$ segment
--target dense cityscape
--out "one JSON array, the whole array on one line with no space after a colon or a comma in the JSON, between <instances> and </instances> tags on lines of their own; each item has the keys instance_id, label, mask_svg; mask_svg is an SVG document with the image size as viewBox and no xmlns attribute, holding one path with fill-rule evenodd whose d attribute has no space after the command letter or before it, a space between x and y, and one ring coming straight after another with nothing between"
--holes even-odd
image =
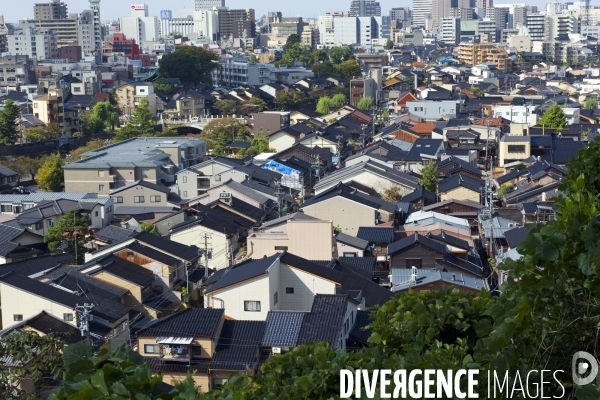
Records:
<instances>
[{"instance_id":1,"label":"dense cityscape","mask_svg":"<svg viewBox=\"0 0 600 400\"><path fill-rule=\"evenodd\" d=\"M585 351L596 362L600 320L600 253L598 213L600 206L600 127L600 9L588 1L547 3L544 7L522 3L494 4L492 0L413 0L410 6L385 9L375 0L351 0L346 7L308 18L274 10L260 17L253 8L232 9L222 0L197 0L182 10L150 9L147 4L122 5L118 20L104 20L101 0L81 1L75 11L59 0L35 4L26 19L10 21L1 15L10 5L0 7L0 399L86 399L109 398L214 399L341 398L340 369L413 369L505 371L509 383L501 397L512 399L520 381L522 398L543 398L546 389L558 399L600 399L600 385L577 382L572 354ZM529 394L529 370L567 371L536 396ZM358 384L349 391L357 398L375 398L361 392ZM419 393L411 398L442 398Z\"/></svg>"}]
</instances>

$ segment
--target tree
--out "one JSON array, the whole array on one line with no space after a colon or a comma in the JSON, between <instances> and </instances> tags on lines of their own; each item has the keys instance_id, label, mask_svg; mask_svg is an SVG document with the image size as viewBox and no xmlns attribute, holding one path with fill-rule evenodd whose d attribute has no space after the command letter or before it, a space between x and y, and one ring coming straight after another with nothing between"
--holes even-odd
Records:
<instances>
[{"instance_id":1,"label":"tree","mask_svg":"<svg viewBox=\"0 0 600 400\"><path fill-rule=\"evenodd\" d=\"M355 58L353 51L351 47L332 47L328 52L329 59L333 65L337 65L342 63L342 62L350 60L354 60Z\"/></svg>"},{"instance_id":2,"label":"tree","mask_svg":"<svg viewBox=\"0 0 600 400\"><path fill-rule=\"evenodd\" d=\"M16 143L17 139L18 128L16 124L16 120L21 116L20 108L10 99L5 101L4 107L0 113L0 144L5 145L12 144Z\"/></svg>"},{"instance_id":3,"label":"tree","mask_svg":"<svg viewBox=\"0 0 600 400\"><path fill-rule=\"evenodd\" d=\"M149 103L146 98L142 98L139 103L128 123L119 130L115 136L115 141L122 141L134 137L138 137L144 135L155 135L156 118L151 111L149 107Z\"/></svg>"},{"instance_id":4,"label":"tree","mask_svg":"<svg viewBox=\"0 0 600 400\"><path fill-rule=\"evenodd\" d=\"M333 107L338 107L336 108L342 107L347 104L347 99L345 95L342 93L338 93L331 98L331 101L330 106Z\"/></svg>"},{"instance_id":5,"label":"tree","mask_svg":"<svg viewBox=\"0 0 600 400\"><path fill-rule=\"evenodd\" d=\"M372 97L363 97L359 102L357 105L357 108L361 110L372 110L373 108L374 101Z\"/></svg>"},{"instance_id":6,"label":"tree","mask_svg":"<svg viewBox=\"0 0 600 400\"><path fill-rule=\"evenodd\" d=\"M295 44L301 44L301 39L299 35L297 34L293 34L289 35L286 41L284 48L285 50L285 47L291 46Z\"/></svg>"},{"instance_id":7,"label":"tree","mask_svg":"<svg viewBox=\"0 0 600 400\"><path fill-rule=\"evenodd\" d=\"M69 162L73 162L82 158L82 154L89 152L108 145L107 141L100 139L95 139L90 141L85 145L77 148L71 151L68 158Z\"/></svg>"},{"instance_id":8,"label":"tree","mask_svg":"<svg viewBox=\"0 0 600 400\"><path fill-rule=\"evenodd\" d=\"M332 63L328 61L326 61L326 62L314 64L311 68L312 71L317 78L327 78L335 75L335 69Z\"/></svg>"},{"instance_id":9,"label":"tree","mask_svg":"<svg viewBox=\"0 0 600 400\"><path fill-rule=\"evenodd\" d=\"M389 38L386 42L386 48L388 49L392 49L394 45L394 42L390 39Z\"/></svg>"},{"instance_id":10,"label":"tree","mask_svg":"<svg viewBox=\"0 0 600 400\"><path fill-rule=\"evenodd\" d=\"M109 91L109 102L112 106L116 107L118 104L117 96L115 87Z\"/></svg>"},{"instance_id":11,"label":"tree","mask_svg":"<svg viewBox=\"0 0 600 400\"><path fill-rule=\"evenodd\" d=\"M477 87L474 87L470 89L470 91L474 96L478 98L486 96L483 90L481 88Z\"/></svg>"},{"instance_id":12,"label":"tree","mask_svg":"<svg viewBox=\"0 0 600 400\"><path fill-rule=\"evenodd\" d=\"M0 373L0 393L10 394L14 387L21 387L25 380L30 380L38 388L50 384L52 379L58 378L62 373L62 364L61 353L65 346L64 337L58 333L52 333L42 336L33 330L4 336L0 342L0 360L16 360L11 366L4 365L4 362L0 361L0 368L6 371L10 366L10 373ZM17 397L13 395L5 398L29 400L30 396Z\"/></svg>"},{"instance_id":13,"label":"tree","mask_svg":"<svg viewBox=\"0 0 600 400\"><path fill-rule=\"evenodd\" d=\"M175 90L174 86L166 82L165 78L161 77L151 83L153 84L152 85L156 91L164 93L168 95L172 95L175 91Z\"/></svg>"},{"instance_id":14,"label":"tree","mask_svg":"<svg viewBox=\"0 0 600 400\"><path fill-rule=\"evenodd\" d=\"M219 59L217 55L212 52L196 46L181 46L175 52L164 55L159 62L159 72L161 77L168 78L179 78L181 82L194 83L201 83L212 84L212 72L219 67Z\"/></svg>"},{"instance_id":15,"label":"tree","mask_svg":"<svg viewBox=\"0 0 600 400\"><path fill-rule=\"evenodd\" d=\"M48 192L58 192L62 191L64 184L63 161L58 153L56 153L47 158L38 171L38 183L41 189Z\"/></svg>"},{"instance_id":16,"label":"tree","mask_svg":"<svg viewBox=\"0 0 600 400\"><path fill-rule=\"evenodd\" d=\"M88 120L88 129L93 133L98 133L107 130L114 130L114 129L118 122L118 117L116 112L112 105L108 102L103 101L95 104L90 113ZM140 106L142 105L142 101L140 101ZM146 101L147 104L147 99L141 99ZM148 105L145 107L149 107L149 103Z\"/></svg>"},{"instance_id":17,"label":"tree","mask_svg":"<svg viewBox=\"0 0 600 400\"><path fill-rule=\"evenodd\" d=\"M156 225L149 223L143 223L140 225L140 229L143 231L145 231L155 235L159 236L159 233Z\"/></svg>"},{"instance_id":18,"label":"tree","mask_svg":"<svg viewBox=\"0 0 600 400\"><path fill-rule=\"evenodd\" d=\"M228 141L227 137L224 132L220 132L217 137L217 139L215 145L212 150L212 155L219 156L223 155L225 152L230 141Z\"/></svg>"},{"instance_id":19,"label":"tree","mask_svg":"<svg viewBox=\"0 0 600 400\"><path fill-rule=\"evenodd\" d=\"M585 101L584 105L584 109L597 109L598 107L598 102L596 98L589 98Z\"/></svg>"},{"instance_id":20,"label":"tree","mask_svg":"<svg viewBox=\"0 0 600 400\"><path fill-rule=\"evenodd\" d=\"M538 125L545 127L550 128L556 129L558 131L562 130L566 125L566 115L562 109L558 104L554 104L548 108L544 114L538 121Z\"/></svg>"},{"instance_id":21,"label":"tree","mask_svg":"<svg viewBox=\"0 0 600 400\"><path fill-rule=\"evenodd\" d=\"M251 144L252 145L241 154L246 155L250 155L255 156L262 153L269 152L275 152L277 151L269 146L269 141L268 137L267 137L262 134L258 133L254 135Z\"/></svg>"},{"instance_id":22,"label":"tree","mask_svg":"<svg viewBox=\"0 0 600 400\"><path fill-rule=\"evenodd\" d=\"M506 184L502 185L501 185L497 193L498 197L503 198L504 198L504 196L508 194L514 190L514 185Z\"/></svg>"},{"instance_id":23,"label":"tree","mask_svg":"<svg viewBox=\"0 0 600 400\"><path fill-rule=\"evenodd\" d=\"M237 131L235 134L234 140L236 141L245 142L247 141L246 133L244 131L240 130L241 131Z\"/></svg>"},{"instance_id":24,"label":"tree","mask_svg":"<svg viewBox=\"0 0 600 400\"><path fill-rule=\"evenodd\" d=\"M282 108L287 111L295 110L299 108L303 101L302 93L294 91L289 92L278 93L275 99L275 103Z\"/></svg>"},{"instance_id":25,"label":"tree","mask_svg":"<svg viewBox=\"0 0 600 400\"><path fill-rule=\"evenodd\" d=\"M316 111L324 115L324 114L328 114L330 112L331 102L331 98L327 97L328 96L324 96L320 98L319 99L316 107Z\"/></svg>"},{"instance_id":26,"label":"tree","mask_svg":"<svg viewBox=\"0 0 600 400\"><path fill-rule=\"evenodd\" d=\"M60 134L56 130L57 124L51 124L46 127L33 127L26 130L24 136L26 140L32 141L49 140L57 138Z\"/></svg>"},{"instance_id":27,"label":"tree","mask_svg":"<svg viewBox=\"0 0 600 400\"><path fill-rule=\"evenodd\" d=\"M402 195L400 186L394 184L389 187L383 191L382 197L384 201L396 203L400 202L403 196Z\"/></svg>"},{"instance_id":28,"label":"tree","mask_svg":"<svg viewBox=\"0 0 600 400\"><path fill-rule=\"evenodd\" d=\"M266 102L260 98L255 96L250 99L248 103L252 105L253 105L257 106L259 111L264 111L268 106Z\"/></svg>"},{"instance_id":29,"label":"tree","mask_svg":"<svg viewBox=\"0 0 600 400\"><path fill-rule=\"evenodd\" d=\"M257 56L254 54L252 54L249 58L249 62L252 63L257 63L259 61Z\"/></svg>"},{"instance_id":30,"label":"tree","mask_svg":"<svg viewBox=\"0 0 600 400\"><path fill-rule=\"evenodd\" d=\"M421 171L422 178L419 180L419 184L423 186L424 189L429 191L433 193L437 193L437 183L438 185L437 176L437 169L434 163L430 163L424 167Z\"/></svg>"},{"instance_id":31,"label":"tree","mask_svg":"<svg viewBox=\"0 0 600 400\"><path fill-rule=\"evenodd\" d=\"M338 74L344 78L345 80L349 81L354 78L362 75L362 71L360 67L355 60L348 60L343 62L336 66L336 70Z\"/></svg>"},{"instance_id":32,"label":"tree","mask_svg":"<svg viewBox=\"0 0 600 400\"><path fill-rule=\"evenodd\" d=\"M78 265L84 264L85 260L84 254L88 251L85 245L92 237L92 232L89 226L89 222L87 218L76 213L75 209L64 214L57 225L48 229L48 231L44 237L44 243L46 243L51 253L56 254L63 241L67 244L68 248L67 252L71 255L74 261Z\"/></svg>"},{"instance_id":33,"label":"tree","mask_svg":"<svg viewBox=\"0 0 600 400\"><path fill-rule=\"evenodd\" d=\"M239 135L245 135L249 132L244 124L233 118L222 118L220 119L215 119L209 122L205 127L199 137L203 139L207 142L207 149L213 149L217 142L219 135L223 134L227 140L232 139Z\"/></svg>"},{"instance_id":34,"label":"tree","mask_svg":"<svg viewBox=\"0 0 600 400\"><path fill-rule=\"evenodd\" d=\"M236 107L236 102L232 100L228 100L227 99L223 100L219 100L214 103L213 108L218 111L221 115L231 115L235 113Z\"/></svg>"}]
</instances>

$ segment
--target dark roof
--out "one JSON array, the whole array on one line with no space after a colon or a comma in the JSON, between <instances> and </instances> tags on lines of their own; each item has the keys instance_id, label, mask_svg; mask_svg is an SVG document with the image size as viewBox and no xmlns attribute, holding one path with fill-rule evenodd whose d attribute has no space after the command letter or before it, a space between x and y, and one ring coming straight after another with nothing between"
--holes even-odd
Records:
<instances>
[{"instance_id":1,"label":"dark roof","mask_svg":"<svg viewBox=\"0 0 600 400\"><path fill-rule=\"evenodd\" d=\"M348 304L348 297L345 295L327 295L317 294L314 299L310 314L307 317L300 332L298 344L303 344L313 342L318 343L324 341L328 341L332 348L341 348L341 333L344 321L345 314Z\"/></svg>"},{"instance_id":2,"label":"dark roof","mask_svg":"<svg viewBox=\"0 0 600 400\"><path fill-rule=\"evenodd\" d=\"M463 176L462 174L458 174L451 177L445 179L440 182L438 188L438 192L443 193L455 189L459 187L464 187L475 192L480 192L482 187L484 183L481 179L472 178L468 176Z\"/></svg>"},{"instance_id":3,"label":"dark roof","mask_svg":"<svg viewBox=\"0 0 600 400\"><path fill-rule=\"evenodd\" d=\"M355 272L368 279L371 279L373 275L373 269L375 265L376 261L376 257L338 257L337 260L341 265Z\"/></svg>"},{"instance_id":4,"label":"dark roof","mask_svg":"<svg viewBox=\"0 0 600 400\"><path fill-rule=\"evenodd\" d=\"M484 277L483 268L471 262L461 258L459 258L451 254L445 254L443 257L443 261L445 264L449 264L457 268L461 269L474 275L480 277Z\"/></svg>"},{"instance_id":5,"label":"dark roof","mask_svg":"<svg viewBox=\"0 0 600 400\"><path fill-rule=\"evenodd\" d=\"M136 240L146 243L151 246L155 247L169 254L175 255L184 259L190 262L194 262L199 257L198 248L193 245L190 246L178 243L153 234L147 231L143 231L135 235Z\"/></svg>"},{"instance_id":6,"label":"dark roof","mask_svg":"<svg viewBox=\"0 0 600 400\"><path fill-rule=\"evenodd\" d=\"M224 309L200 308L188 308L183 310L162 318L152 321L150 325L138 331L138 336L165 337L177 336L181 337L186 336L208 338L216 338L218 330L224 318Z\"/></svg>"},{"instance_id":7,"label":"dark roof","mask_svg":"<svg viewBox=\"0 0 600 400\"><path fill-rule=\"evenodd\" d=\"M402 203L412 203L421 199L424 199L429 201L434 204L437 200L437 195L434 193L426 190L423 186L419 186L416 190L402 197ZM402 211L407 211L406 209Z\"/></svg>"},{"instance_id":8,"label":"dark roof","mask_svg":"<svg viewBox=\"0 0 600 400\"><path fill-rule=\"evenodd\" d=\"M348 235L341 232L339 232L336 236L337 241L348 245L362 250L365 250L369 244L369 241L359 238Z\"/></svg>"},{"instance_id":9,"label":"dark roof","mask_svg":"<svg viewBox=\"0 0 600 400\"><path fill-rule=\"evenodd\" d=\"M35 234L24 229L11 226L4 224L0 224L0 244L7 244L13 241L26 232L30 233L34 235ZM2 248L0 248L0 255L5 256L11 252L15 247L16 243L12 243L12 246L5 246ZM40 235L39 239L40 243L42 241L42 237Z\"/></svg>"},{"instance_id":10,"label":"dark roof","mask_svg":"<svg viewBox=\"0 0 600 400\"><path fill-rule=\"evenodd\" d=\"M441 254L447 254L446 246L426 237L416 233L411 235L392 243L388 247L388 255L392 255L398 252L402 251L415 244L420 244L432 250Z\"/></svg>"},{"instance_id":11,"label":"dark roof","mask_svg":"<svg viewBox=\"0 0 600 400\"><path fill-rule=\"evenodd\" d=\"M84 265L83 267L96 264L102 267L91 272L90 275L94 275L101 272L105 271L122 279L142 287L146 287L154 282L154 275L147 269L138 265L116 256L110 253L109 255L95 259Z\"/></svg>"},{"instance_id":12,"label":"dark roof","mask_svg":"<svg viewBox=\"0 0 600 400\"><path fill-rule=\"evenodd\" d=\"M298 338L303 322L308 314L307 312L287 311L269 311L266 320L266 326L264 336L262 342L262 346L278 347L279 346L296 346L298 343Z\"/></svg>"},{"instance_id":13,"label":"dark roof","mask_svg":"<svg viewBox=\"0 0 600 400\"><path fill-rule=\"evenodd\" d=\"M460 248L468 251L471 247L468 242L452 235L447 234L443 232L437 235L432 235L429 231L426 236L438 242L442 242L454 247Z\"/></svg>"},{"instance_id":14,"label":"dark roof","mask_svg":"<svg viewBox=\"0 0 600 400\"><path fill-rule=\"evenodd\" d=\"M350 333L349 339L354 340L360 341L366 343L371 335L373 329L365 329L372 321L371 316L370 318L371 311L362 310L358 310L355 319L355 323Z\"/></svg>"},{"instance_id":15,"label":"dark roof","mask_svg":"<svg viewBox=\"0 0 600 400\"><path fill-rule=\"evenodd\" d=\"M128 239L134 236L136 232L131 230L113 225L109 225L94 234L94 238L99 239L106 243L110 244L123 241Z\"/></svg>"},{"instance_id":16,"label":"dark roof","mask_svg":"<svg viewBox=\"0 0 600 400\"><path fill-rule=\"evenodd\" d=\"M361 239L366 240L370 243L386 243L388 244L392 242L394 237L394 231L392 226L376 227L378 226L368 227L362 226L358 228L357 237Z\"/></svg>"},{"instance_id":17,"label":"dark roof","mask_svg":"<svg viewBox=\"0 0 600 400\"><path fill-rule=\"evenodd\" d=\"M250 204L243 201L239 199L234 196L231 196L231 204L226 204L218 199L206 205L209 207L214 208L218 208L231 209L253 220L258 221L262 219L265 215L266 211L260 208L255 207Z\"/></svg>"},{"instance_id":18,"label":"dark roof","mask_svg":"<svg viewBox=\"0 0 600 400\"><path fill-rule=\"evenodd\" d=\"M512 249L516 248L519 244L523 242L530 231L530 229L526 227L517 227L506 231L505 230L504 235L510 248Z\"/></svg>"},{"instance_id":19,"label":"dark roof","mask_svg":"<svg viewBox=\"0 0 600 400\"><path fill-rule=\"evenodd\" d=\"M176 258L171 256L171 255L155 249L138 242L134 242L125 247L134 252L142 254L147 257L154 260L170 266L177 265L180 261Z\"/></svg>"},{"instance_id":20,"label":"dark roof","mask_svg":"<svg viewBox=\"0 0 600 400\"><path fill-rule=\"evenodd\" d=\"M228 144L229 149L230 148L239 149L246 149L250 147L251 145L251 143L246 141L234 141Z\"/></svg>"},{"instance_id":21,"label":"dark roof","mask_svg":"<svg viewBox=\"0 0 600 400\"><path fill-rule=\"evenodd\" d=\"M375 283L371 279L364 276L361 272L357 271L353 268L344 265L338 261L339 262L334 263L333 269L338 272L342 273L342 278L340 283L340 287L336 288L336 294L344 294L359 301L359 298L363 298L367 307L371 307L377 305L382 305L392 298L392 294L390 291Z\"/></svg>"},{"instance_id":22,"label":"dark roof","mask_svg":"<svg viewBox=\"0 0 600 400\"><path fill-rule=\"evenodd\" d=\"M265 274L270 266L280 257L281 253L277 253L271 256L245 263L236 265L227 269L215 283L207 290L210 292L256 277Z\"/></svg>"},{"instance_id":23,"label":"dark roof","mask_svg":"<svg viewBox=\"0 0 600 400\"><path fill-rule=\"evenodd\" d=\"M0 165L0 177L8 177L18 175L17 172L16 172L5 166L1 164Z\"/></svg>"},{"instance_id":24,"label":"dark roof","mask_svg":"<svg viewBox=\"0 0 600 400\"><path fill-rule=\"evenodd\" d=\"M258 351L265 331L266 321L237 321L225 320L219 338L210 366L211 370L230 370L244 371L248 369L253 369L258 360Z\"/></svg>"},{"instance_id":25,"label":"dark roof","mask_svg":"<svg viewBox=\"0 0 600 400\"><path fill-rule=\"evenodd\" d=\"M6 273L12 270L16 273L24 276L28 276L42 272L56 267L62 265L68 265L72 263L72 257L68 254L62 254L58 255L53 255L36 257L30 258L26 260L10 263L0 265L0 274Z\"/></svg>"},{"instance_id":26,"label":"dark roof","mask_svg":"<svg viewBox=\"0 0 600 400\"><path fill-rule=\"evenodd\" d=\"M381 209L391 213L395 212L398 206L394 203L388 202L378 197L372 196L352 188L348 185L340 182L336 185L328 189L309 199L302 204L302 208L308 206L339 196L356 202L375 209Z\"/></svg>"},{"instance_id":27,"label":"dark roof","mask_svg":"<svg viewBox=\"0 0 600 400\"><path fill-rule=\"evenodd\" d=\"M469 163L455 156L451 156L443 160L438 161L435 165L439 168L448 164L452 164L452 168L447 172L450 173L463 169L469 172L478 176L481 176L482 174L480 170Z\"/></svg>"},{"instance_id":28,"label":"dark roof","mask_svg":"<svg viewBox=\"0 0 600 400\"><path fill-rule=\"evenodd\" d=\"M496 177L496 182L500 185L502 185L507 182L513 179L515 179L529 172L527 170L526 168L522 168L521 170L514 170L509 173L504 175L497 178Z\"/></svg>"},{"instance_id":29,"label":"dark roof","mask_svg":"<svg viewBox=\"0 0 600 400\"><path fill-rule=\"evenodd\" d=\"M157 185L146 181L140 180L119 188L115 189L110 192L110 195L112 195L134 187L139 186L145 187L149 189L155 190L164 193L170 193L170 189L166 187L161 185Z\"/></svg>"},{"instance_id":30,"label":"dark roof","mask_svg":"<svg viewBox=\"0 0 600 400\"><path fill-rule=\"evenodd\" d=\"M342 278L341 273L334 271L329 268L320 265L316 263L297 256L287 252L284 252L280 259L281 262L290 266L295 267L311 274L319 276L332 281L340 283Z\"/></svg>"},{"instance_id":31,"label":"dark roof","mask_svg":"<svg viewBox=\"0 0 600 400\"><path fill-rule=\"evenodd\" d=\"M413 161L421 161L422 159L421 154L425 154L431 156L436 156L439 148L444 149L443 139L417 139L413 144L407 156L406 155L406 160Z\"/></svg>"},{"instance_id":32,"label":"dark roof","mask_svg":"<svg viewBox=\"0 0 600 400\"><path fill-rule=\"evenodd\" d=\"M16 330L20 330L24 328L31 328L44 334L48 334L53 333L60 334L62 339L68 344L76 343L85 339L81 334L78 328L67 322L54 316L49 314L42 310L40 313L33 317L16 325L14 325L4 331L0 332L0 336L4 336Z\"/></svg>"}]
</instances>

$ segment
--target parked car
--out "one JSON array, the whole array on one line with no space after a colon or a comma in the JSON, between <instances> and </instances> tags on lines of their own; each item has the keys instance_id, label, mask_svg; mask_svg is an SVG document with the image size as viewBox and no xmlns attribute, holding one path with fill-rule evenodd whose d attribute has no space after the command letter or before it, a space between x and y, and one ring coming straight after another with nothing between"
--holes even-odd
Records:
<instances>
[{"instance_id":1,"label":"parked car","mask_svg":"<svg viewBox=\"0 0 600 400\"><path fill-rule=\"evenodd\" d=\"M191 117L190 120L190 122L195 123L199 122L200 118L199 120L199 117Z\"/></svg>"},{"instance_id":2,"label":"parked car","mask_svg":"<svg viewBox=\"0 0 600 400\"><path fill-rule=\"evenodd\" d=\"M181 121L182 119L181 117L177 116L173 116L169 119L172 121Z\"/></svg>"}]
</instances>

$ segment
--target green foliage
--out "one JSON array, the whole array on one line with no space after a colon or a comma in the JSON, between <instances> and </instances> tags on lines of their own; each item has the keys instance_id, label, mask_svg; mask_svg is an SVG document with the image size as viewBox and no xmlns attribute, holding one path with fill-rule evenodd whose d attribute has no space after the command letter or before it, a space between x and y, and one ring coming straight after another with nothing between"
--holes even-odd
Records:
<instances>
[{"instance_id":1,"label":"green foliage","mask_svg":"<svg viewBox=\"0 0 600 400\"><path fill-rule=\"evenodd\" d=\"M35 157L19 156L19 157L3 160L2 164L18 173L18 181L19 181L29 175L32 177L30 178L34 180L40 168L46 160L47 156L39 156Z\"/></svg>"},{"instance_id":2,"label":"green foliage","mask_svg":"<svg viewBox=\"0 0 600 400\"><path fill-rule=\"evenodd\" d=\"M140 225L140 229L143 231L145 231L155 235L159 236L159 233L157 228L156 225L149 223L143 223Z\"/></svg>"},{"instance_id":3,"label":"green foliage","mask_svg":"<svg viewBox=\"0 0 600 400\"><path fill-rule=\"evenodd\" d=\"M374 101L372 97L363 97L359 102L357 105L357 108L361 110L372 110Z\"/></svg>"},{"instance_id":4,"label":"green foliage","mask_svg":"<svg viewBox=\"0 0 600 400\"><path fill-rule=\"evenodd\" d=\"M520 171L526 168L526 166L524 164L520 163L514 167L514 170Z\"/></svg>"},{"instance_id":5,"label":"green foliage","mask_svg":"<svg viewBox=\"0 0 600 400\"><path fill-rule=\"evenodd\" d=\"M300 108L304 100L302 92L291 91L289 92L278 93L275 99L275 103L280 107L287 111L298 110L296 109Z\"/></svg>"},{"instance_id":6,"label":"green foliage","mask_svg":"<svg viewBox=\"0 0 600 400\"><path fill-rule=\"evenodd\" d=\"M353 51L351 47L333 47L328 51L328 55L330 60L332 64L336 65L340 64L345 61L354 60L355 58Z\"/></svg>"},{"instance_id":7,"label":"green foliage","mask_svg":"<svg viewBox=\"0 0 600 400\"><path fill-rule=\"evenodd\" d=\"M388 49L392 49L394 46L394 42L390 39L389 38L386 42L386 48Z\"/></svg>"},{"instance_id":8,"label":"green foliage","mask_svg":"<svg viewBox=\"0 0 600 400\"><path fill-rule=\"evenodd\" d=\"M581 131L580 136L580 138L584 138L591 134L592 133L592 129L591 128L587 128L587 129Z\"/></svg>"},{"instance_id":9,"label":"green foliage","mask_svg":"<svg viewBox=\"0 0 600 400\"><path fill-rule=\"evenodd\" d=\"M139 103L127 125L123 126L115 135L115 141L120 141L135 137L147 135L152 136L155 134L155 129L157 119L153 114L149 107L149 103L146 98L142 98Z\"/></svg>"},{"instance_id":10,"label":"green foliage","mask_svg":"<svg viewBox=\"0 0 600 400\"><path fill-rule=\"evenodd\" d=\"M314 74L315 77L320 78L327 78L335 75L336 73L334 66L331 62L327 61L322 63L317 63L312 66L311 69Z\"/></svg>"},{"instance_id":11,"label":"green foliage","mask_svg":"<svg viewBox=\"0 0 600 400\"><path fill-rule=\"evenodd\" d=\"M566 115L562 109L558 104L554 104L546 110L544 114L538 121L538 125L545 127L550 128L556 129L558 131L562 130L566 125Z\"/></svg>"},{"instance_id":12,"label":"green foliage","mask_svg":"<svg viewBox=\"0 0 600 400\"><path fill-rule=\"evenodd\" d=\"M58 192L62 191L64 184L64 176L62 167L64 163L59 154L57 153L48 157L39 169L37 174L38 176L37 182L42 190L50 192Z\"/></svg>"},{"instance_id":13,"label":"green foliage","mask_svg":"<svg viewBox=\"0 0 600 400\"><path fill-rule=\"evenodd\" d=\"M355 60L348 60L344 61L335 67L337 73L346 80L349 81L354 78L362 75L362 71L361 71L360 67Z\"/></svg>"},{"instance_id":14,"label":"green foliage","mask_svg":"<svg viewBox=\"0 0 600 400\"><path fill-rule=\"evenodd\" d=\"M152 372L145 364L142 356L130 348L124 346L119 348L112 356L105 348L100 351L96 357L92 355L91 346L86 342L80 342L66 347L63 354L63 361L65 370L64 377L65 384L50 395L49 400L104 399L137 399L152 400L156 399L171 400L192 400L196 398L196 388L190 376L175 386L175 390L167 394L160 391L159 387L163 378L159 376L152 376Z\"/></svg>"},{"instance_id":15,"label":"green foliage","mask_svg":"<svg viewBox=\"0 0 600 400\"><path fill-rule=\"evenodd\" d=\"M207 124L202 132L199 136L207 142L207 149L212 149L216 146L219 135L222 134L229 141L239 135L246 135L248 131L245 125L241 123L236 119L232 118L222 118L220 119L215 119Z\"/></svg>"},{"instance_id":16,"label":"green foliage","mask_svg":"<svg viewBox=\"0 0 600 400\"><path fill-rule=\"evenodd\" d=\"M5 335L0 342L0 360L12 359L18 361L16 365L12 366L10 373L0 373L0 393L9 393L11 389L11 382L13 387L20 387L24 380L30 380L38 387L49 384L52 378L57 378L62 372L62 362L60 354L65 345L62 335L55 333L41 336L34 331ZM5 370L9 368L0 361L0 369Z\"/></svg>"},{"instance_id":17,"label":"green foliage","mask_svg":"<svg viewBox=\"0 0 600 400\"><path fill-rule=\"evenodd\" d=\"M590 98L586 100L584 104L584 109L597 109L598 107L598 102L596 98Z\"/></svg>"},{"instance_id":18,"label":"green foliage","mask_svg":"<svg viewBox=\"0 0 600 400\"><path fill-rule=\"evenodd\" d=\"M342 107L346 104L347 100L346 96L342 93L338 93L331 98L331 107Z\"/></svg>"},{"instance_id":19,"label":"green foliage","mask_svg":"<svg viewBox=\"0 0 600 400\"><path fill-rule=\"evenodd\" d=\"M427 190L433 193L437 193L437 183L438 185L437 176L437 169L434 163L430 163L421 170L422 177L419 181L419 184L423 186L425 190Z\"/></svg>"},{"instance_id":20,"label":"green foliage","mask_svg":"<svg viewBox=\"0 0 600 400\"><path fill-rule=\"evenodd\" d=\"M225 154L228 145L230 141L228 141L227 137L224 132L220 132L217 136L217 139L215 145L212 150L212 155L219 156Z\"/></svg>"},{"instance_id":21,"label":"green foliage","mask_svg":"<svg viewBox=\"0 0 600 400\"><path fill-rule=\"evenodd\" d=\"M49 126L43 127L33 127L26 130L24 134L25 139L31 141L48 140L55 139L60 136L60 132L58 132L56 128L60 129L57 124L50 124Z\"/></svg>"},{"instance_id":22,"label":"green foliage","mask_svg":"<svg viewBox=\"0 0 600 400\"><path fill-rule=\"evenodd\" d=\"M201 83L212 84L211 72L217 68L219 59L217 55L200 47L192 46L181 46L175 52L164 55L159 61L159 71L161 76L165 78L179 78L182 83Z\"/></svg>"},{"instance_id":23,"label":"green foliage","mask_svg":"<svg viewBox=\"0 0 600 400\"><path fill-rule=\"evenodd\" d=\"M219 100L214 103L213 108L218 111L220 115L231 115L235 113L236 107L236 102L232 100L226 100Z\"/></svg>"},{"instance_id":24,"label":"green foliage","mask_svg":"<svg viewBox=\"0 0 600 400\"><path fill-rule=\"evenodd\" d=\"M259 111L264 111L268 106L266 102L260 98L258 97L252 97L248 102L249 104L257 106Z\"/></svg>"},{"instance_id":25,"label":"green foliage","mask_svg":"<svg viewBox=\"0 0 600 400\"><path fill-rule=\"evenodd\" d=\"M77 215L75 211L69 211L64 215L56 226L49 228L44 238L44 242L48 245L49 251L56 255L59 246L63 241L67 243L68 247L68 252L78 266L85 262L84 255L87 251L85 244L92 238L92 232L89 228L89 222L87 218L81 215Z\"/></svg>"},{"instance_id":26,"label":"green foliage","mask_svg":"<svg viewBox=\"0 0 600 400\"><path fill-rule=\"evenodd\" d=\"M240 152L243 155L250 155L255 156L262 153L269 152L273 152L277 151L269 146L269 141L268 137L267 137L262 134L258 133L259 134L255 134L252 140L251 145L249 148Z\"/></svg>"},{"instance_id":27,"label":"green foliage","mask_svg":"<svg viewBox=\"0 0 600 400\"><path fill-rule=\"evenodd\" d=\"M330 97L324 96L319 99L316 107L316 111L324 115L324 114L328 114L330 112L330 108L332 105L332 101Z\"/></svg>"},{"instance_id":28,"label":"green foliage","mask_svg":"<svg viewBox=\"0 0 600 400\"><path fill-rule=\"evenodd\" d=\"M82 154L108 145L107 141L100 139L95 139L90 141L85 145L75 149L69 153L68 162L73 162L81 159Z\"/></svg>"},{"instance_id":29,"label":"green foliage","mask_svg":"<svg viewBox=\"0 0 600 400\"><path fill-rule=\"evenodd\" d=\"M478 87L474 87L470 89L470 91L474 96L478 98L483 97L485 96L484 91L480 88Z\"/></svg>"},{"instance_id":30,"label":"green foliage","mask_svg":"<svg viewBox=\"0 0 600 400\"><path fill-rule=\"evenodd\" d=\"M249 58L249 62L252 63L257 63L259 61L257 56L254 54L252 54Z\"/></svg>"},{"instance_id":31,"label":"green foliage","mask_svg":"<svg viewBox=\"0 0 600 400\"><path fill-rule=\"evenodd\" d=\"M501 185L497 192L498 196L499 197L503 198L506 195L510 193L514 190L514 185L508 184L503 184L505 185Z\"/></svg>"},{"instance_id":32,"label":"green foliage","mask_svg":"<svg viewBox=\"0 0 600 400\"><path fill-rule=\"evenodd\" d=\"M174 86L166 82L166 80L162 77L152 82L152 86L154 87L155 91L157 91L170 95L174 94L176 90Z\"/></svg>"},{"instance_id":33,"label":"green foliage","mask_svg":"<svg viewBox=\"0 0 600 400\"><path fill-rule=\"evenodd\" d=\"M114 130L118 123L118 117L116 112L110 102L98 102L93 107L89 115L87 125L91 133L98 133L107 130ZM144 99L147 103L148 100Z\"/></svg>"},{"instance_id":34,"label":"green foliage","mask_svg":"<svg viewBox=\"0 0 600 400\"><path fill-rule=\"evenodd\" d=\"M11 99L5 101L4 107L0 113L0 144L4 145L13 144L17 142L18 127L16 123L17 118L19 118L21 114L20 109Z\"/></svg>"}]
</instances>

